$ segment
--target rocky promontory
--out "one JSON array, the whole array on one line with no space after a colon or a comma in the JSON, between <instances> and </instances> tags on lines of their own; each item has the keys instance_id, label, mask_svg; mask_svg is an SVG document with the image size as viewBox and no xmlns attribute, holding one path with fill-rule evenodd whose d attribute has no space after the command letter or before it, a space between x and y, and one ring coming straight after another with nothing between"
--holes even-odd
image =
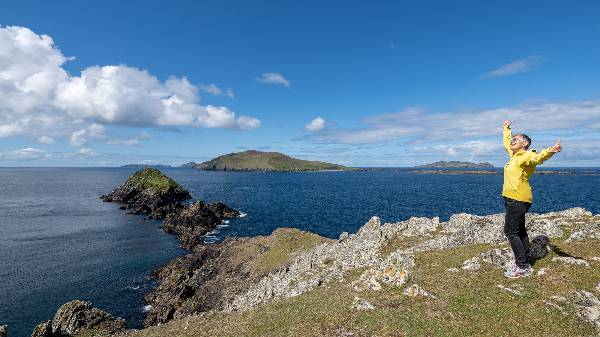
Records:
<instances>
[{"instance_id":1,"label":"rocky promontory","mask_svg":"<svg viewBox=\"0 0 600 337\"><path fill-rule=\"evenodd\" d=\"M526 224L531 240L531 260L535 270L530 277L514 280L503 278L503 270L512 263L512 254L502 231L504 214L485 215L455 214L443 222L438 218L414 217L401 222L383 223L375 216L354 234L344 233L336 241L294 229L279 229L268 236L249 238L229 238L220 243L194 245L190 254L177 258L152 274L160 285L145 298L150 306L144 329L122 332L116 335L148 337L169 336L347 336L444 335L487 336L510 335L595 336L600 333L600 218L579 207L558 212L526 215ZM514 316L527 317L526 324L515 324Z\"/></svg>"},{"instance_id":2,"label":"rocky promontory","mask_svg":"<svg viewBox=\"0 0 600 337\"><path fill-rule=\"evenodd\" d=\"M196 201L188 206L167 215L163 224L163 229L167 232L177 235L180 240L182 247L190 249L196 245L202 243L202 237L207 233L215 229L217 225L227 218L231 218L239 216L240 212L220 202L217 203L207 204L202 201Z\"/></svg>"},{"instance_id":3,"label":"rocky promontory","mask_svg":"<svg viewBox=\"0 0 600 337\"><path fill-rule=\"evenodd\" d=\"M31 337L59 337L82 336L105 336L112 335L125 330L125 321L120 318L115 318L111 315L97 308L93 308L91 303L77 300L75 300L64 304L60 307L52 319L39 324L34 330Z\"/></svg>"},{"instance_id":4,"label":"rocky promontory","mask_svg":"<svg viewBox=\"0 0 600 337\"><path fill-rule=\"evenodd\" d=\"M129 333L134 336L228 336L233 335L256 336L270 335L307 336L477 335L482 336L512 335L518 332L526 334L593 336L600 332L600 217L580 208L558 212L526 215L526 223L532 240L531 255L535 270L533 276L518 280L505 279L501 273L512 262L512 255L503 234L503 214L486 215L456 214L444 223L437 218L412 218L405 221L383 224L375 216L355 234L343 233L338 240L325 239L313 234L290 229L277 230L271 236L252 238L231 238L217 244L196 246L191 254L177 259L154 273L161 285L146 299L152 306L144 330ZM513 328L515 314L531 318L526 325Z\"/></svg>"},{"instance_id":5,"label":"rocky promontory","mask_svg":"<svg viewBox=\"0 0 600 337\"><path fill-rule=\"evenodd\" d=\"M190 193L177 183L157 169L151 168L144 168L128 178L126 182L119 186L109 194L101 196L101 199L106 202L120 202L124 203L123 208L128 210L134 214L146 214L152 219L163 219L166 215L175 211L181 207L180 202L185 200L191 198Z\"/></svg>"}]
</instances>

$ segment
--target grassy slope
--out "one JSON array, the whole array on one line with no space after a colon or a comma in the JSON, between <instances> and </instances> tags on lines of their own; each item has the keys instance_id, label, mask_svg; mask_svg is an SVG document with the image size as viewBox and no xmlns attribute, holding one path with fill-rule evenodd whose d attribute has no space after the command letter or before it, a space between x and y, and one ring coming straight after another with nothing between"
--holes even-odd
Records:
<instances>
[{"instance_id":1,"label":"grassy slope","mask_svg":"<svg viewBox=\"0 0 600 337\"><path fill-rule=\"evenodd\" d=\"M449 250L420 253L416 255L416 264L411 282L417 283L439 299L411 298L403 296L401 288L385 287L382 291L357 293L348 285L360 275L361 270L356 270L341 283L333 282L297 297L273 302L250 311L229 314L219 313L190 317L128 334L135 336L151 337L166 336L327 336L354 333L350 336L432 336L513 336L520 335L543 336L594 336L598 333L590 324L584 323L571 315L564 315L545 305L543 301L554 295L565 295L577 289L582 289L591 292L600 279L600 263L592 261L592 268L565 266L551 260L554 253L536 263L535 268L549 268L548 274L515 280L504 279L501 270L482 263L482 270L478 272L461 271L457 274L446 271L449 267L460 267L463 261L495 246L487 245L478 245ZM568 244L559 239L554 241L563 252L588 259L600 255L600 240L588 240L583 242ZM370 301L377 309L370 311L357 311L352 308L352 301L357 295ZM498 283L505 286L521 285L525 293L524 297L517 297L497 288ZM397 241L398 246L406 245Z\"/></svg>"},{"instance_id":2,"label":"grassy slope","mask_svg":"<svg viewBox=\"0 0 600 337\"><path fill-rule=\"evenodd\" d=\"M145 168L137 172L128 179L128 181L142 189L149 189L153 191L161 192L165 192L170 188L175 188L179 186L179 184L167 176L163 174L160 170L152 168Z\"/></svg>"},{"instance_id":3,"label":"grassy slope","mask_svg":"<svg viewBox=\"0 0 600 337\"><path fill-rule=\"evenodd\" d=\"M339 165L316 161L307 161L293 158L283 154L275 152L245 151L244 152L228 154L216 158L198 165L197 168L202 169L231 170L235 170L246 171L250 170L267 171L300 171L323 170L347 170L351 168Z\"/></svg>"}]
</instances>

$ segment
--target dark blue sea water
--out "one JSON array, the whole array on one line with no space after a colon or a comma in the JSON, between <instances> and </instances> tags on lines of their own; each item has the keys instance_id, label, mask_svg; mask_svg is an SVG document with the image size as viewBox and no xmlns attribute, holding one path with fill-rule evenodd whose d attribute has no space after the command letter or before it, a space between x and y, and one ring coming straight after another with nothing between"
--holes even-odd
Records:
<instances>
[{"instance_id":1,"label":"dark blue sea water","mask_svg":"<svg viewBox=\"0 0 600 337\"><path fill-rule=\"evenodd\" d=\"M186 252L178 248L176 238L163 232L158 221L145 221L143 217L131 215L119 209L117 204L100 202L99 195L109 192L136 170L134 169L76 168L0 168L0 324L8 324L10 336L29 336L36 324L51 317L61 304L74 299L91 300L95 306L127 319L130 327L139 327L143 318L143 294L154 286L145 279L149 271ZM336 237L343 231L354 232L372 216L377 214L384 221L398 221L414 216L439 216L443 221L455 213L489 214L503 212L501 195L502 175L446 175L414 174L402 169L350 172L270 173L203 172L190 169L165 169L164 172L190 190L194 197L208 201L222 201L248 215L231 220L227 227L222 227L206 241L218 240L228 236L249 236L269 234L278 227L296 227L330 237ZM596 214L600 212L600 176L577 174L572 176L540 175L532 178L535 200L530 212L547 212L578 206L584 207Z\"/></svg>"}]
</instances>

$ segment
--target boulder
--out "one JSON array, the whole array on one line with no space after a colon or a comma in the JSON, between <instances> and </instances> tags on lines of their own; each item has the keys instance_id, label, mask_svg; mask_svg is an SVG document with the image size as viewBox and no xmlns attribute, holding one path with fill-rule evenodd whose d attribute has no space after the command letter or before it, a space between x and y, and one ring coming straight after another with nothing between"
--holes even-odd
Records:
<instances>
[{"instance_id":1,"label":"boulder","mask_svg":"<svg viewBox=\"0 0 600 337\"><path fill-rule=\"evenodd\" d=\"M91 303L79 300L75 300L64 304L59 308L52 320L43 322L36 327L32 333L32 337L60 337L75 336L79 334L85 334L91 336L96 336L109 334L113 334L125 330L125 321L120 318L115 318L111 315L97 308L93 308Z\"/></svg>"},{"instance_id":2,"label":"boulder","mask_svg":"<svg viewBox=\"0 0 600 337\"><path fill-rule=\"evenodd\" d=\"M208 205L201 201L197 201L183 208L176 212L167 215L163 224L163 228L166 232L176 234L180 240L182 247L189 249L198 244L202 243L202 236L216 228L217 224L221 223L222 217L218 216ZM218 204L222 205L220 214L234 214L230 211L223 211L225 208L234 210L221 203Z\"/></svg>"},{"instance_id":3,"label":"boulder","mask_svg":"<svg viewBox=\"0 0 600 337\"><path fill-rule=\"evenodd\" d=\"M52 320L48 320L43 322L36 326L36 327L32 333L31 337L54 337L54 335L52 332Z\"/></svg>"},{"instance_id":4,"label":"boulder","mask_svg":"<svg viewBox=\"0 0 600 337\"><path fill-rule=\"evenodd\" d=\"M357 297L355 297L353 303L353 308L359 311L370 310L376 309L375 308L371 303L364 299Z\"/></svg>"},{"instance_id":5,"label":"boulder","mask_svg":"<svg viewBox=\"0 0 600 337\"><path fill-rule=\"evenodd\" d=\"M237 210L232 208L221 202L215 202L217 203L212 203L207 205L207 208L211 210L216 216L222 219L238 217L241 213Z\"/></svg>"},{"instance_id":6,"label":"boulder","mask_svg":"<svg viewBox=\"0 0 600 337\"><path fill-rule=\"evenodd\" d=\"M4 325L0 325L0 337L6 337L7 331L7 327Z\"/></svg>"}]
</instances>

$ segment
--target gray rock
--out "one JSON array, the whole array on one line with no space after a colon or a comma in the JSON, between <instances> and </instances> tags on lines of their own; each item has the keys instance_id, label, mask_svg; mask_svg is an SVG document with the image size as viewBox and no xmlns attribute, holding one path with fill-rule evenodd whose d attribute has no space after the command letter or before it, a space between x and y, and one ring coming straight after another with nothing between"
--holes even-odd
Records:
<instances>
[{"instance_id":1,"label":"gray rock","mask_svg":"<svg viewBox=\"0 0 600 337\"><path fill-rule=\"evenodd\" d=\"M553 256L552 261L557 261L566 264L574 265L589 268L590 266L588 262L582 259L578 259L573 257L554 257Z\"/></svg>"},{"instance_id":2,"label":"gray rock","mask_svg":"<svg viewBox=\"0 0 600 337\"><path fill-rule=\"evenodd\" d=\"M472 271L476 271L480 270L481 267L480 262L478 257L474 257L472 258L467 260L463 262L463 264L462 269L465 270Z\"/></svg>"},{"instance_id":3,"label":"gray rock","mask_svg":"<svg viewBox=\"0 0 600 337\"><path fill-rule=\"evenodd\" d=\"M125 321L120 318L115 318L111 315L97 308L93 308L91 303L77 300L75 300L64 304L60 307L51 321L44 322L37 326L33 332L32 336L39 337L57 337L74 336L83 333L94 336L105 334L112 334L125 330Z\"/></svg>"},{"instance_id":4,"label":"gray rock","mask_svg":"<svg viewBox=\"0 0 600 337\"><path fill-rule=\"evenodd\" d=\"M520 297L524 296L524 291L522 286L517 284L513 285L509 287L501 285L502 284L497 284L497 288L513 295Z\"/></svg>"},{"instance_id":5,"label":"gray rock","mask_svg":"<svg viewBox=\"0 0 600 337\"><path fill-rule=\"evenodd\" d=\"M600 331L600 300L596 296L591 293L581 290L579 290L569 296L568 299L574 307L577 315L580 319L586 322L592 323Z\"/></svg>"},{"instance_id":6,"label":"gray rock","mask_svg":"<svg viewBox=\"0 0 600 337\"><path fill-rule=\"evenodd\" d=\"M36 327L32 333L31 337L54 337L54 335L52 332L52 320L48 320L43 322L36 326Z\"/></svg>"},{"instance_id":7,"label":"gray rock","mask_svg":"<svg viewBox=\"0 0 600 337\"><path fill-rule=\"evenodd\" d=\"M418 296L426 297L435 298L437 297L433 295L422 288L418 285L414 284L404 289L403 294L404 295L410 297L420 297Z\"/></svg>"},{"instance_id":8,"label":"gray rock","mask_svg":"<svg viewBox=\"0 0 600 337\"><path fill-rule=\"evenodd\" d=\"M507 268L510 263L514 261L514 256L510 248L495 248L480 254L481 261L489 264L496 267L503 268Z\"/></svg>"},{"instance_id":9,"label":"gray rock","mask_svg":"<svg viewBox=\"0 0 600 337\"><path fill-rule=\"evenodd\" d=\"M6 337L7 331L7 326L3 325L0 325L0 337Z\"/></svg>"},{"instance_id":10,"label":"gray rock","mask_svg":"<svg viewBox=\"0 0 600 337\"><path fill-rule=\"evenodd\" d=\"M364 299L357 297L355 297L354 300L353 304L353 308L360 311L368 310L372 310L375 308L371 303Z\"/></svg>"}]
</instances>

